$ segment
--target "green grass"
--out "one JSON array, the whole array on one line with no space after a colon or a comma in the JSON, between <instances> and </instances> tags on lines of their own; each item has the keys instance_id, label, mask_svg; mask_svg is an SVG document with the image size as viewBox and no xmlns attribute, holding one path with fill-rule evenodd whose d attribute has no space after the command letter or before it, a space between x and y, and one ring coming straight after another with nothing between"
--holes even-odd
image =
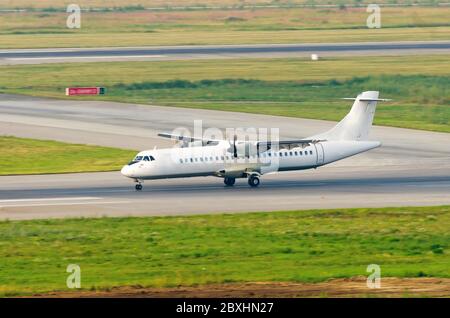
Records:
<instances>
[{"instance_id":1,"label":"green grass","mask_svg":"<svg viewBox=\"0 0 450 318\"><path fill-rule=\"evenodd\" d=\"M29 174L56 173L106 171L118 170L134 156L135 152L131 151L112 148L63 143L59 142L17 138L13 137L0 137L0 175Z\"/></svg>"},{"instance_id":2,"label":"green grass","mask_svg":"<svg viewBox=\"0 0 450 318\"><path fill-rule=\"evenodd\" d=\"M11 295L61 290L66 290L67 264L78 264L81 268L81 281L83 289L92 289L134 285L158 287L215 283L273 281L317 282L332 278L354 277L360 275L366 276L366 266L373 263L380 265L382 277L450 277L449 257L450 237L448 229L450 225L450 206L420 207L324 210L174 217L81 219L18 221L0 221L0 295Z\"/></svg>"},{"instance_id":3,"label":"green grass","mask_svg":"<svg viewBox=\"0 0 450 318\"><path fill-rule=\"evenodd\" d=\"M386 7L382 9L382 29L368 29L366 25L368 14L365 7L344 9L336 8L286 8L199 10L176 10L172 9L159 11L129 10L114 12L82 12L81 29L69 29L65 26L68 15L64 10L49 9L44 12L28 12L0 13L0 48L90 47L109 46L134 46L224 44L288 43L343 42L392 41L412 41L447 40L450 29L449 19L450 7Z\"/></svg>"},{"instance_id":4,"label":"green grass","mask_svg":"<svg viewBox=\"0 0 450 318\"><path fill-rule=\"evenodd\" d=\"M330 58L317 62L301 59L242 59L222 60L207 60L156 62L81 63L71 64L11 66L0 68L4 77L0 78L0 92L64 98L64 87L90 85L107 86L107 95L94 97L103 100L245 112L318 119L339 120L349 111L350 102L338 100L342 97L352 97L364 90L380 90L382 98L393 98L393 102L379 104L374 124L447 132L450 132L450 76L450 68L447 55L430 56Z\"/></svg>"},{"instance_id":5,"label":"green grass","mask_svg":"<svg viewBox=\"0 0 450 318\"><path fill-rule=\"evenodd\" d=\"M437 77L420 75L402 76L397 75L393 76L384 75L373 77L356 77L349 80L339 81L335 80L316 82L276 81L242 80L244 79L206 80L196 82L184 81L152 82L136 83L128 85L117 85L111 89L111 98L126 101L134 101L144 103L150 100L157 104L218 110L223 110L307 118L317 118L337 121L343 118L350 108L351 103L340 101L338 97L345 96L353 96L357 93L367 90L381 90L383 97L399 99L390 103L379 104L374 124L450 132L450 92L448 88L450 84L450 76Z\"/></svg>"}]
</instances>

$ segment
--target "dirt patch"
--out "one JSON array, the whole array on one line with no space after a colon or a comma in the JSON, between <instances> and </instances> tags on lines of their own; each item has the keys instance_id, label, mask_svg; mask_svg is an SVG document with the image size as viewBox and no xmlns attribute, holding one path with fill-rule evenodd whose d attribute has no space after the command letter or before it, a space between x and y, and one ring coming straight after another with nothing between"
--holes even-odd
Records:
<instances>
[{"instance_id":1,"label":"dirt patch","mask_svg":"<svg viewBox=\"0 0 450 318\"><path fill-rule=\"evenodd\" d=\"M335 279L319 283L264 282L252 283L241 283L215 284L192 287L156 288L146 288L133 286L112 288L108 290L69 292L55 292L37 295L33 297L121 297L180 298L188 297L223 298L231 298L274 297L272 298L285 297L369 297L450 297L450 279L438 278L382 278L380 289L369 289L366 284L366 278L362 277L346 279Z\"/></svg>"}]
</instances>

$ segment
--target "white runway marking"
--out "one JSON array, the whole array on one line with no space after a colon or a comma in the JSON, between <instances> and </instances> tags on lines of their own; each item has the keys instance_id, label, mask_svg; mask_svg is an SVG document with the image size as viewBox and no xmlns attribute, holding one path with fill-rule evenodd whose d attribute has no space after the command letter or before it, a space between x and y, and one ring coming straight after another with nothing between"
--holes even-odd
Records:
<instances>
[{"instance_id":1,"label":"white runway marking","mask_svg":"<svg viewBox=\"0 0 450 318\"><path fill-rule=\"evenodd\" d=\"M82 205L86 205L117 204L126 204L131 202L129 201L96 201L104 198L98 197L64 197L62 198L39 198L17 199L12 199L0 200L0 209L4 208L21 207L28 207L51 206L63 206ZM76 202L78 201L92 201L90 202ZM66 202L70 200L72 202Z\"/></svg>"},{"instance_id":2,"label":"white runway marking","mask_svg":"<svg viewBox=\"0 0 450 318\"><path fill-rule=\"evenodd\" d=\"M35 57L13 58L6 58L6 60L16 61L37 60L54 60L61 59L59 60L80 59L112 59L112 58L116 59L139 58L159 58L166 57L163 55L127 55L123 56L123 55L118 56L114 55L109 55L107 56L78 56L56 57Z\"/></svg>"},{"instance_id":3,"label":"white runway marking","mask_svg":"<svg viewBox=\"0 0 450 318\"><path fill-rule=\"evenodd\" d=\"M0 205L0 209L4 208L25 207L29 207L50 206L66 206L87 205L92 205L113 204L128 204L132 202L130 201L104 201L100 202L77 202L63 203L65 202L59 203L47 203L27 204L22 204L4 205Z\"/></svg>"},{"instance_id":4,"label":"white runway marking","mask_svg":"<svg viewBox=\"0 0 450 318\"><path fill-rule=\"evenodd\" d=\"M30 202L49 201L65 201L72 200L70 201L83 200L98 200L103 198L97 197L64 197L62 198L39 198L19 199L12 199L0 200L0 203L7 203L12 202L10 203L21 202Z\"/></svg>"}]
</instances>

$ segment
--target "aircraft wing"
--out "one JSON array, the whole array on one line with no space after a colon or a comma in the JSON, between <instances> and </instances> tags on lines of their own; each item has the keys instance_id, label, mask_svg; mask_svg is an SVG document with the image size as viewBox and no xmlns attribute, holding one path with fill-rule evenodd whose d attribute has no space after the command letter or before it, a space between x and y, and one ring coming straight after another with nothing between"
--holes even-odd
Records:
<instances>
[{"instance_id":1,"label":"aircraft wing","mask_svg":"<svg viewBox=\"0 0 450 318\"><path fill-rule=\"evenodd\" d=\"M236 145L250 144L255 145L259 151L263 152L273 148L273 147L277 145L279 149L290 149L296 147L300 147L304 148L312 144L313 144L325 141L326 140L303 139L295 140L273 141L254 141L256 142L241 141L237 140L235 135L234 141L231 142L232 147L230 151L236 154L235 157L237 157L237 150ZM159 133L158 136L165 138L169 138L173 140L180 141L184 143L195 142L200 142L204 145L216 144L224 140L216 139L208 139L174 134L168 133Z\"/></svg>"},{"instance_id":2,"label":"aircraft wing","mask_svg":"<svg viewBox=\"0 0 450 318\"><path fill-rule=\"evenodd\" d=\"M194 137L181 135L166 133L158 133L159 138L160 137L167 138L174 140L186 142L190 142L201 141L204 143L202 144L208 144L220 142L222 140L210 139L198 138Z\"/></svg>"},{"instance_id":3,"label":"aircraft wing","mask_svg":"<svg viewBox=\"0 0 450 318\"><path fill-rule=\"evenodd\" d=\"M292 140L278 141L258 142L257 144L258 150L264 151L264 149L268 150L270 149L274 146L278 145L279 149L289 149L297 147L301 147L304 148L312 144L314 144L325 141L325 140L302 139L301 139L299 140Z\"/></svg>"}]
</instances>

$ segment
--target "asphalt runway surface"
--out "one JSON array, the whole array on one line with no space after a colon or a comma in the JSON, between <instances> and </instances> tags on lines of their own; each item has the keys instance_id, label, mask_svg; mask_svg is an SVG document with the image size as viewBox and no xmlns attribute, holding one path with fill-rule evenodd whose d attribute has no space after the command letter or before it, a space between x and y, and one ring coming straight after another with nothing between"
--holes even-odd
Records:
<instances>
[{"instance_id":1,"label":"asphalt runway surface","mask_svg":"<svg viewBox=\"0 0 450 318\"><path fill-rule=\"evenodd\" d=\"M22 49L0 50L0 64L29 64L75 62L122 61L137 61L180 60L198 59L262 57L270 58L277 57L306 57L314 53L321 56L376 55L434 54L450 54L450 41L434 41L432 42L376 42L354 43L330 43L308 44L272 44L250 45L215 45L193 46L120 47L104 48L77 48L49 49Z\"/></svg>"},{"instance_id":2,"label":"asphalt runway surface","mask_svg":"<svg viewBox=\"0 0 450 318\"><path fill-rule=\"evenodd\" d=\"M314 170L303 171L262 176L260 188L255 189L248 187L246 180L238 180L235 188L225 188L221 179L213 177L146 181L142 192L135 192L132 181L121 176L119 172L24 176L0 176L0 219L18 219L107 216L179 215L203 213L238 212L325 208L438 205L450 203L450 134L386 127L374 126L370 138L384 142L381 148ZM202 119L204 128L250 127L279 128L282 139L306 137L330 128L336 123L325 121L216 111L103 102L65 101L8 95L0 95L0 135L9 135L120 147L139 150L172 145L172 141L158 138L156 134L162 131L169 132L176 127L192 128L194 119Z\"/></svg>"}]
</instances>

